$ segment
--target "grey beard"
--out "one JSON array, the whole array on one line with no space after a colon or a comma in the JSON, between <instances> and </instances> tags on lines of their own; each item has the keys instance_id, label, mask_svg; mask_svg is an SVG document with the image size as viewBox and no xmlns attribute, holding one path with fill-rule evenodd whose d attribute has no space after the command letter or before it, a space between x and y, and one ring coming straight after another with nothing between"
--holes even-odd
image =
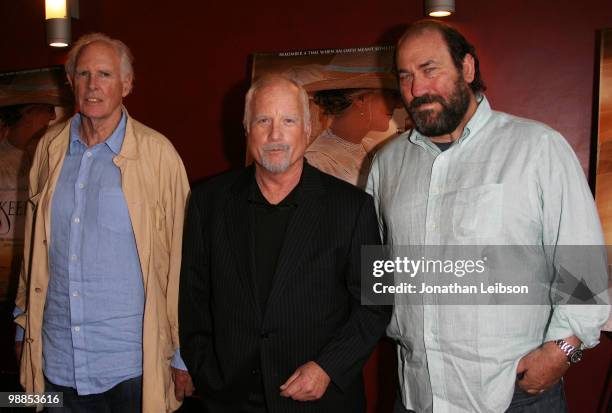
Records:
<instances>
[{"instance_id":1,"label":"grey beard","mask_svg":"<svg viewBox=\"0 0 612 413\"><path fill-rule=\"evenodd\" d=\"M261 161L261 166L269 172L274 173L281 173L285 171L289 168L290 164L290 159L291 155L290 146L286 144L279 144L270 144L266 145L262 148ZM272 150L280 150L284 151L284 157L279 161L273 162L267 158L267 152Z\"/></svg>"}]
</instances>

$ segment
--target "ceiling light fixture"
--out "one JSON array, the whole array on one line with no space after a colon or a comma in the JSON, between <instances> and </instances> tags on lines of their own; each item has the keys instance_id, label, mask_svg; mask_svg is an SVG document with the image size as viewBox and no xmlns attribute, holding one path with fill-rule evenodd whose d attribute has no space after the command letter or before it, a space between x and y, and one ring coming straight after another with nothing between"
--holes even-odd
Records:
<instances>
[{"instance_id":1,"label":"ceiling light fixture","mask_svg":"<svg viewBox=\"0 0 612 413\"><path fill-rule=\"evenodd\" d=\"M445 17L449 16L455 12L455 4L454 0L425 0L425 11L426 15L433 17Z\"/></svg>"}]
</instances>

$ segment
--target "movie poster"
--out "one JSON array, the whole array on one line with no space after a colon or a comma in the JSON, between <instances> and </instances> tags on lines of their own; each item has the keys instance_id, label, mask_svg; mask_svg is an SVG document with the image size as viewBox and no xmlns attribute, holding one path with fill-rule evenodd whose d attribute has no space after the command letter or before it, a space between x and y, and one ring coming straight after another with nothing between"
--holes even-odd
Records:
<instances>
[{"instance_id":1,"label":"movie poster","mask_svg":"<svg viewBox=\"0 0 612 413\"><path fill-rule=\"evenodd\" d=\"M597 152L596 192L595 197L598 210L600 216L608 250L609 269L612 264L612 29L602 30L600 56L599 103L597 145ZM605 330L612 331L612 316L606 325ZM609 284L612 285L611 271L609 270ZM609 292L612 302L612 287Z\"/></svg>"},{"instance_id":2,"label":"movie poster","mask_svg":"<svg viewBox=\"0 0 612 413\"><path fill-rule=\"evenodd\" d=\"M38 140L44 133L50 124L64 120L72 114L72 95L62 66L37 69L0 73L0 301L10 300L14 298L22 259L24 237L25 213L28 201L28 175L33 154Z\"/></svg>"},{"instance_id":3,"label":"movie poster","mask_svg":"<svg viewBox=\"0 0 612 413\"><path fill-rule=\"evenodd\" d=\"M326 172L361 188L365 186L372 157L376 150L388 140L410 127L409 118L402 106L393 69L394 46L375 46L354 48L309 50L271 53L258 53L254 55L252 81L264 74L282 74L299 82L309 94L312 132L305 156L309 163Z\"/></svg>"}]
</instances>

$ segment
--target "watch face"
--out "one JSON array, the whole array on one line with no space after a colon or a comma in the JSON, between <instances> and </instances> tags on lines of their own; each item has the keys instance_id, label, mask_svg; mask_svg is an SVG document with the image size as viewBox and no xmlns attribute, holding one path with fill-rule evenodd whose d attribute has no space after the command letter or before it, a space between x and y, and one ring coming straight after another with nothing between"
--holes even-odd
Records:
<instances>
[{"instance_id":1,"label":"watch face","mask_svg":"<svg viewBox=\"0 0 612 413\"><path fill-rule=\"evenodd\" d=\"M570 357L570 362L573 364L580 362L582 358L582 351L580 350L576 350Z\"/></svg>"}]
</instances>

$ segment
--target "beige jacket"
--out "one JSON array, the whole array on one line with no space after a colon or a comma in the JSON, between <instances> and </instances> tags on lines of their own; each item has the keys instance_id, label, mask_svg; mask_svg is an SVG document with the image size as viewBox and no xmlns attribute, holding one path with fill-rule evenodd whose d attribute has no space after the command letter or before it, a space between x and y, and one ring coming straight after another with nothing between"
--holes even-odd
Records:
<instances>
[{"instance_id":1,"label":"beige jacket","mask_svg":"<svg viewBox=\"0 0 612 413\"><path fill-rule=\"evenodd\" d=\"M175 397L170 365L173 354L178 347L178 296L182 235L186 200L189 193L189 185L182 161L170 142L160 134L128 116L124 141L120 152L113 161L120 168L123 188L134 232L142 270L145 295L143 330L143 412L168 412L178 409L180 404ZM39 393L45 391L42 367L42 324L49 277L48 264L48 242L50 235L51 199L58 180L69 142L70 121L64 124L56 125L47 132L38 145L30 173L30 202L26 214L26 234L23 266L15 305L25 312L15 320L25 329L20 378L26 392Z\"/></svg>"}]
</instances>

